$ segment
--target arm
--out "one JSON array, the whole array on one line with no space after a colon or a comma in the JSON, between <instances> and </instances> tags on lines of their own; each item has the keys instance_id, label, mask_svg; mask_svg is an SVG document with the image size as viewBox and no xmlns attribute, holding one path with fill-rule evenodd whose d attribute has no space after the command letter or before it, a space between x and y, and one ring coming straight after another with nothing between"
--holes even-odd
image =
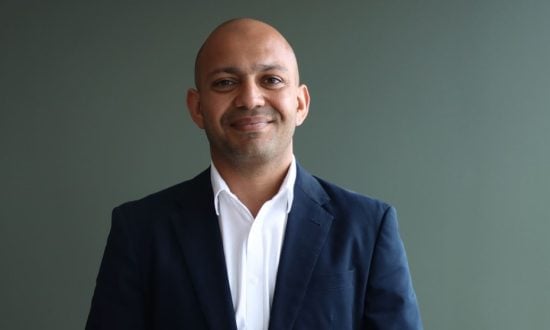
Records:
<instances>
[{"instance_id":1,"label":"arm","mask_svg":"<svg viewBox=\"0 0 550 330\"><path fill-rule=\"evenodd\" d=\"M127 329L138 330L146 329L145 324L145 316L143 284L137 257L135 243L127 225L120 208L114 208L112 216L112 225L96 282L96 286L86 327L87 330L105 330L109 329L123 330Z\"/></svg>"},{"instance_id":2,"label":"arm","mask_svg":"<svg viewBox=\"0 0 550 330\"><path fill-rule=\"evenodd\" d=\"M384 213L376 240L367 288L365 311L368 329L385 329L412 330L423 329L415 294L413 287L403 243L399 235L396 213L394 207L388 207Z\"/></svg>"}]
</instances>

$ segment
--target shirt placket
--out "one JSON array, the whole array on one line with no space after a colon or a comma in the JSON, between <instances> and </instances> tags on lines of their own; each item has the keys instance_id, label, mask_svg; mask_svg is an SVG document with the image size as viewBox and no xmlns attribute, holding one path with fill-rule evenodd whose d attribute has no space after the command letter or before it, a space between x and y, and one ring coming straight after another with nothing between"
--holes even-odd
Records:
<instances>
[{"instance_id":1,"label":"shirt placket","mask_svg":"<svg viewBox=\"0 0 550 330\"><path fill-rule=\"evenodd\" d=\"M264 275L263 258L264 254L262 240L262 220L258 217L252 224L248 237L247 243L246 264L246 286L247 304L246 309L247 329L253 330L258 329L263 329L264 311L264 296L263 283Z\"/></svg>"}]
</instances>

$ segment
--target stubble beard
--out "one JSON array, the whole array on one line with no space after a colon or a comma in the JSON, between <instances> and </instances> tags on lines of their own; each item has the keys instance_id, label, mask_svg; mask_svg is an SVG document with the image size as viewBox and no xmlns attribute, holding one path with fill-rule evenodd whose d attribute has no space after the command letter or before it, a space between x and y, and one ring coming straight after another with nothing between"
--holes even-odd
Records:
<instances>
[{"instance_id":1,"label":"stubble beard","mask_svg":"<svg viewBox=\"0 0 550 330\"><path fill-rule=\"evenodd\" d=\"M265 137L261 137L261 133L253 132L255 133L244 133L242 138L238 142L230 141L222 141L219 143L210 140L212 152L214 152L225 159L235 167L238 168L248 168L251 166L258 166L269 163L275 160L283 153L288 144L287 142L273 140L277 138L272 136L269 140L265 141Z\"/></svg>"},{"instance_id":2,"label":"stubble beard","mask_svg":"<svg viewBox=\"0 0 550 330\"><path fill-rule=\"evenodd\" d=\"M251 170L269 165L276 165L275 163L284 159L288 149L292 154L292 139L293 131L285 133L281 135L277 134L269 137L263 136L264 133L257 132L243 133L238 140L233 140L229 139L223 140L206 131L207 137L209 141L212 157L220 160L228 164L235 169L247 170Z\"/></svg>"},{"instance_id":3,"label":"stubble beard","mask_svg":"<svg viewBox=\"0 0 550 330\"><path fill-rule=\"evenodd\" d=\"M213 130L211 131L206 127L206 134L210 143L211 149L211 153L223 158L236 168L244 167L259 166L267 164L285 156L284 153L288 148L292 149L291 145L294 128L286 127L278 111L270 107L263 107L250 110L235 108L228 112L222 117L221 122L223 127L229 127L226 137L217 136ZM269 128L270 132L236 132L231 130L231 124L244 116L261 116L270 119L272 127ZM270 137L265 135L270 133Z\"/></svg>"}]
</instances>

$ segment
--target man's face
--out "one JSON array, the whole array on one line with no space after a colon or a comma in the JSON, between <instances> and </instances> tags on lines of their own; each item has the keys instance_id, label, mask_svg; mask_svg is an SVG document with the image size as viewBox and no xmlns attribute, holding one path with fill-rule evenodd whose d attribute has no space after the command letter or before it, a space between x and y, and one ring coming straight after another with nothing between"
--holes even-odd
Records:
<instances>
[{"instance_id":1,"label":"man's face","mask_svg":"<svg viewBox=\"0 0 550 330\"><path fill-rule=\"evenodd\" d=\"M296 61L293 52L284 39L273 30L264 26L246 27L239 29L229 29L229 31L219 31L209 38L202 50L197 63L197 90L190 90L188 94L188 105L193 119L198 126L204 129L209 140L213 159L227 161L238 164L244 162L261 162L289 158L292 154L292 137L296 126L301 124L307 115L309 100L306 87L298 85L298 74Z\"/></svg>"}]
</instances>

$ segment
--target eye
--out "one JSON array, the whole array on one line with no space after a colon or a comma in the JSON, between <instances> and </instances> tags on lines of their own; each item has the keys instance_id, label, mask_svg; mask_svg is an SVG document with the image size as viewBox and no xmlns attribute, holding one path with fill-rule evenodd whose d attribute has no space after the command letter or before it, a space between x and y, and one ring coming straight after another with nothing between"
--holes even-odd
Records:
<instances>
[{"instance_id":1,"label":"eye","mask_svg":"<svg viewBox=\"0 0 550 330\"><path fill-rule=\"evenodd\" d=\"M231 88L237 84L238 83L234 80L232 79L220 79L215 81L214 81L212 85L214 89L221 90L226 90Z\"/></svg>"},{"instance_id":2,"label":"eye","mask_svg":"<svg viewBox=\"0 0 550 330\"><path fill-rule=\"evenodd\" d=\"M263 84L267 85L269 87L278 87L278 86L283 84L283 82L284 82L282 78L275 76L268 76L263 79Z\"/></svg>"}]
</instances>

